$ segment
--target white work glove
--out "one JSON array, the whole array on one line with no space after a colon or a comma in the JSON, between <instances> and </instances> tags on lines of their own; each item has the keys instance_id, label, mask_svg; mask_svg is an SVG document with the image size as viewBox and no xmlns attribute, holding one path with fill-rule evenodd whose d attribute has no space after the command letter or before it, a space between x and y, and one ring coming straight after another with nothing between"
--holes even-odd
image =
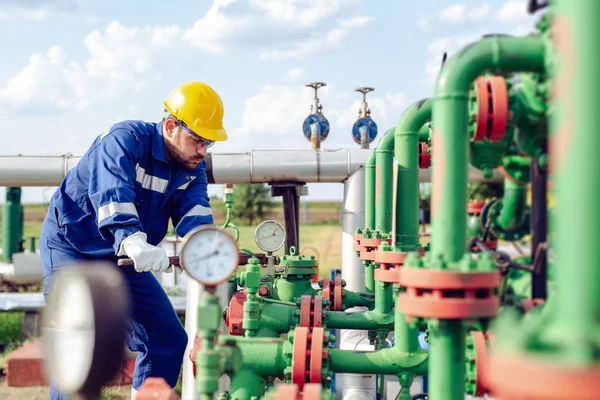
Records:
<instances>
[{"instance_id":1,"label":"white work glove","mask_svg":"<svg viewBox=\"0 0 600 400\"><path fill-rule=\"evenodd\" d=\"M121 243L117 256L127 256L132 259L134 263L134 267L137 272L164 272L169 266L169 260L164 249L151 245L147 241L147 237L146 233L140 232L136 232L136 233L124 239Z\"/></svg>"}]
</instances>

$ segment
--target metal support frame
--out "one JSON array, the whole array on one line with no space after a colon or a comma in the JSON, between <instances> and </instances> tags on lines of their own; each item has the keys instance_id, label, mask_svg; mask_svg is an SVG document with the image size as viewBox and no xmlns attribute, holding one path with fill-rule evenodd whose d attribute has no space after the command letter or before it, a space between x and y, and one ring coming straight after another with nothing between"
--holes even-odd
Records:
<instances>
[{"instance_id":1,"label":"metal support frame","mask_svg":"<svg viewBox=\"0 0 600 400\"><path fill-rule=\"evenodd\" d=\"M299 199L301 195L307 194L307 188L304 182L292 182L275 182L271 183L271 194L273 197L282 196L283 200L284 217L285 221L286 237L286 245L285 250L286 254L289 254L289 249L293 246L299 249Z\"/></svg>"},{"instance_id":2,"label":"metal support frame","mask_svg":"<svg viewBox=\"0 0 600 400\"><path fill-rule=\"evenodd\" d=\"M533 158L531 164L531 183L532 201L531 224L531 262L537 264L539 268L537 274L532 274L531 294L533 299L539 298L543 299L547 299L547 257L545 251L537 251L538 247L546 242L547 238L547 227L548 223L547 206L547 187L548 179L547 170L539 165L539 159Z\"/></svg>"}]
</instances>

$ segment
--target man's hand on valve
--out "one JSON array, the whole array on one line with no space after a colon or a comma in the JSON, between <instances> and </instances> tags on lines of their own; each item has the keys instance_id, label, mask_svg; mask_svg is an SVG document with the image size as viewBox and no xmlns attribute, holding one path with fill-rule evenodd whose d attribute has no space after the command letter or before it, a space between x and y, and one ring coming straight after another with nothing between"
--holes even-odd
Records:
<instances>
[{"instance_id":1,"label":"man's hand on valve","mask_svg":"<svg viewBox=\"0 0 600 400\"><path fill-rule=\"evenodd\" d=\"M141 232L137 232L122 241L117 256L127 256L134 261L134 267L137 272L163 272L167 271L170 267L169 259L164 249L152 245L147 242L147 237L146 233Z\"/></svg>"}]
</instances>

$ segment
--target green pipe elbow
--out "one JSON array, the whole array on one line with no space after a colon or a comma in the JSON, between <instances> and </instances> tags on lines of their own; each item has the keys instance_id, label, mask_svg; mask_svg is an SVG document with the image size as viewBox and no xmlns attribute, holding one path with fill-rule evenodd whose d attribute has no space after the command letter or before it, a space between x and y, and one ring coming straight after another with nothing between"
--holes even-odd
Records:
<instances>
[{"instance_id":1,"label":"green pipe elbow","mask_svg":"<svg viewBox=\"0 0 600 400\"><path fill-rule=\"evenodd\" d=\"M392 200L392 181L393 177L392 173L394 137L394 128L388 129L380 141L376 150L376 166L375 189L373 193L375 201L375 224L374 229L383 234L388 234L392 229L391 223L393 207Z\"/></svg>"},{"instance_id":2,"label":"green pipe elbow","mask_svg":"<svg viewBox=\"0 0 600 400\"><path fill-rule=\"evenodd\" d=\"M485 206L482 215L482 222L485 227L490 220L490 229L495 236L502 240L513 241L520 239L529 233L530 229L530 209L527 203L527 184L514 182L505 178L504 185L504 194L502 199L498 199Z\"/></svg>"},{"instance_id":3,"label":"green pipe elbow","mask_svg":"<svg viewBox=\"0 0 600 400\"><path fill-rule=\"evenodd\" d=\"M375 296L370 293L361 293L344 290L344 295L342 300L344 307L348 308L357 307L367 307L371 310L374 306L375 302ZM373 279L373 283L375 282Z\"/></svg>"},{"instance_id":4,"label":"green pipe elbow","mask_svg":"<svg viewBox=\"0 0 600 400\"><path fill-rule=\"evenodd\" d=\"M344 329L367 330L384 330L389 331L393 330L394 324L394 319L392 314L384 315L376 313L371 311L351 313L330 311L326 311L324 314L325 323L328 329Z\"/></svg>"},{"instance_id":5,"label":"green pipe elbow","mask_svg":"<svg viewBox=\"0 0 600 400\"><path fill-rule=\"evenodd\" d=\"M419 236L419 151L418 147L420 131L427 122L431 120L432 107L433 101L429 99L423 99L410 106L402 115L395 128L394 135L394 154L398 167L398 175L396 189L396 216L395 221L396 225L395 242L397 251L415 251L420 247Z\"/></svg>"},{"instance_id":6,"label":"green pipe elbow","mask_svg":"<svg viewBox=\"0 0 600 400\"><path fill-rule=\"evenodd\" d=\"M269 303L263 303L262 311L259 322L259 333L272 331L278 334L287 333L296 321L295 311L297 310L297 306Z\"/></svg>"},{"instance_id":7,"label":"green pipe elbow","mask_svg":"<svg viewBox=\"0 0 600 400\"><path fill-rule=\"evenodd\" d=\"M251 370L243 370L231 375L230 394L229 398L239 400L251 400L254 398L261 398L263 395L266 388L266 380L262 377Z\"/></svg>"},{"instance_id":8,"label":"green pipe elbow","mask_svg":"<svg viewBox=\"0 0 600 400\"><path fill-rule=\"evenodd\" d=\"M441 255L449 262L459 261L466 250L466 224L467 182L468 138L466 134L469 122L468 111L469 90L472 83L476 78L486 72L498 73L518 72L522 71L541 72L544 70L545 41L538 37L507 37L492 36L467 46L447 60L437 80L432 114L435 125L433 132L433 145L434 157L432 203L433 225L431 248L434 256Z\"/></svg>"}]
</instances>

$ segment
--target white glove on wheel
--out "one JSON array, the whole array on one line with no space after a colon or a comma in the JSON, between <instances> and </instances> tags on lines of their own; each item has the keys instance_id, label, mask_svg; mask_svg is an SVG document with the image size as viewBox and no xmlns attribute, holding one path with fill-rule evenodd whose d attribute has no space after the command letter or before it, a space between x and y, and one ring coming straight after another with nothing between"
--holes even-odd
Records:
<instances>
[{"instance_id":1,"label":"white glove on wheel","mask_svg":"<svg viewBox=\"0 0 600 400\"><path fill-rule=\"evenodd\" d=\"M134 263L134 267L137 272L162 272L169 268L169 259L164 249L151 245L147 241L147 237L146 233L140 232L136 232L136 233L124 239L121 243L117 256L127 256L132 259Z\"/></svg>"}]
</instances>

